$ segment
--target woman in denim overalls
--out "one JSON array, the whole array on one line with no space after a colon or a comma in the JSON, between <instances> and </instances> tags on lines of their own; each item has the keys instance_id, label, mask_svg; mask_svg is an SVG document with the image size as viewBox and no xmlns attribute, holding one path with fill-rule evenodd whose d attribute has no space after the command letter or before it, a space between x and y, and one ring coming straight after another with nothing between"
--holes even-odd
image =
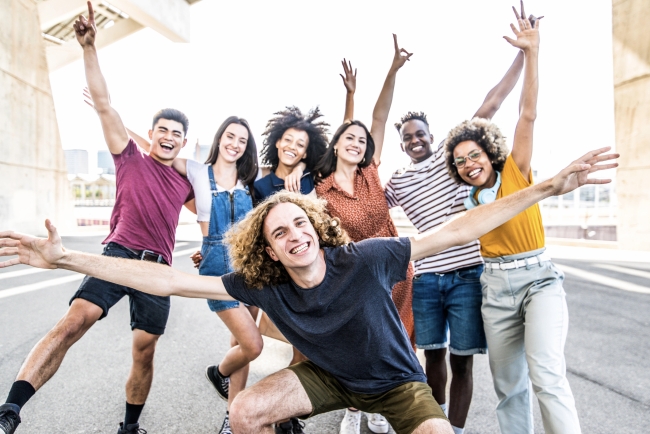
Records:
<instances>
[{"instance_id":1,"label":"woman in denim overalls","mask_svg":"<svg viewBox=\"0 0 650 434\"><path fill-rule=\"evenodd\" d=\"M194 188L197 217L204 237L200 255L199 274L204 275L220 276L232 272L227 246L223 240L225 232L252 209L251 189L258 172L256 145L248 123L242 118L230 117L218 128L207 162L203 164L190 160L181 160L174 166L181 173L185 172ZM257 307L245 306L237 301L207 300L209 308L218 315L232 333L231 348L220 363L206 367L206 376L216 389L220 396L230 404L237 394L245 388L248 374L248 364L262 353L263 341L255 322L258 312ZM230 434L228 414L219 433Z\"/></svg>"}]
</instances>

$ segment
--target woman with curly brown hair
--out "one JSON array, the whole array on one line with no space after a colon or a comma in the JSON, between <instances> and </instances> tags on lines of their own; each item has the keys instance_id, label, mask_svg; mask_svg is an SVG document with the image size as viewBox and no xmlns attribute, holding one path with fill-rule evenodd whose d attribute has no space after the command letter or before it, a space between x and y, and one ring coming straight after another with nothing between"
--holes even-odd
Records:
<instances>
[{"instance_id":1,"label":"woman with curly brown hair","mask_svg":"<svg viewBox=\"0 0 650 434\"><path fill-rule=\"evenodd\" d=\"M494 386L498 397L497 414L502 433L533 433L532 400L533 390L538 399L546 433L580 433L580 427L573 396L566 377L564 346L568 328L568 318L562 272L554 266L544 248L544 230L539 208L536 204L480 238L481 253L485 261L485 268L481 278L483 302L481 307ZM473 186L464 205L469 209L502 199L533 185L531 163L534 125L538 92L539 19L534 26L515 11L518 19L518 29L511 25L517 39L505 38L508 42L524 52L525 63L519 120L516 127L512 152L508 153L504 138L498 128L488 120L476 118L463 123L451 130L446 141L447 167L452 179Z\"/></svg>"},{"instance_id":2,"label":"woman with curly brown hair","mask_svg":"<svg viewBox=\"0 0 650 434\"><path fill-rule=\"evenodd\" d=\"M353 241L360 241L368 238L397 236L397 230L390 216L388 206L378 172L386 124L392 100L397 72L413 54L398 46L396 35L393 35L394 45L394 58L374 109L371 131L360 121L351 119L353 115L352 109L354 88L356 84L356 72L352 75L352 66L343 62L345 76L343 80L347 91L345 120L335 133L326 152L321 159L315 169L319 176L316 187L317 196L328 201L328 212L340 219L343 227L348 233ZM397 283L393 289L392 296L409 337L412 345L415 345L414 326L412 307L412 280L414 272L413 267L409 263L406 279ZM358 434L360 430L361 413L354 409L349 409L342 420L340 434ZM368 419L369 430L378 433L388 433L389 427L385 419L378 414L369 414ZM379 346L385 345L385 340L374 343Z\"/></svg>"}]
</instances>

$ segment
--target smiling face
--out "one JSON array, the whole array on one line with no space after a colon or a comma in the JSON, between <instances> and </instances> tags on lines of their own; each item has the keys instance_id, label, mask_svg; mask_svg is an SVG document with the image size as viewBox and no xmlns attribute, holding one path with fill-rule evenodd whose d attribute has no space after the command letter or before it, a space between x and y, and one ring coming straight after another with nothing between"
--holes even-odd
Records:
<instances>
[{"instance_id":1,"label":"smiling face","mask_svg":"<svg viewBox=\"0 0 650 434\"><path fill-rule=\"evenodd\" d=\"M422 161L430 157L433 153L431 146L433 138L426 123L418 119L412 119L403 124L400 131L402 149L411 159L415 163Z\"/></svg>"},{"instance_id":2,"label":"smiling face","mask_svg":"<svg viewBox=\"0 0 650 434\"><path fill-rule=\"evenodd\" d=\"M456 164L457 169L460 176L465 182L473 186L481 188L491 188L496 183L496 173L492 166L488 154L475 142L470 140L461 142L454 148L453 153L454 158L464 157L466 162L460 167ZM477 161L473 161L467 156L471 155L473 156L480 152Z\"/></svg>"},{"instance_id":3,"label":"smiling face","mask_svg":"<svg viewBox=\"0 0 650 434\"><path fill-rule=\"evenodd\" d=\"M278 150L278 156L280 163L288 168L294 168L299 162L307 157L307 150L309 143L309 137L306 131L290 128L285 131L280 139L275 143Z\"/></svg>"},{"instance_id":4,"label":"smiling face","mask_svg":"<svg viewBox=\"0 0 650 434\"><path fill-rule=\"evenodd\" d=\"M249 136L247 128L241 124L232 123L226 128L219 141L219 157L230 163L235 162L245 154Z\"/></svg>"},{"instance_id":5,"label":"smiling face","mask_svg":"<svg viewBox=\"0 0 650 434\"><path fill-rule=\"evenodd\" d=\"M272 260L281 262L286 269L303 268L313 266L317 261L320 250L318 235L304 210L293 203L280 203L272 208L268 213L264 221L264 236L268 244L266 251Z\"/></svg>"},{"instance_id":6,"label":"smiling face","mask_svg":"<svg viewBox=\"0 0 650 434\"><path fill-rule=\"evenodd\" d=\"M186 143L186 139L184 133L183 125L179 122L172 120L160 118L149 132L149 136L151 143L150 156L165 165L171 165L173 161Z\"/></svg>"},{"instance_id":7,"label":"smiling face","mask_svg":"<svg viewBox=\"0 0 650 434\"><path fill-rule=\"evenodd\" d=\"M353 165L359 164L364 160L367 144L367 138L366 131L361 126L355 125L350 125L340 137L334 147L337 153L337 161Z\"/></svg>"}]
</instances>

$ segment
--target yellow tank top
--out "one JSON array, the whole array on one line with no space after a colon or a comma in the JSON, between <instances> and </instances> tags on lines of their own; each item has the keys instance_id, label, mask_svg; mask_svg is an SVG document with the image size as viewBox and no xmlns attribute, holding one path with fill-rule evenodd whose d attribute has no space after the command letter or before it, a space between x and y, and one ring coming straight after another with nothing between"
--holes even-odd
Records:
<instances>
[{"instance_id":1,"label":"yellow tank top","mask_svg":"<svg viewBox=\"0 0 650 434\"><path fill-rule=\"evenodd\" d=\"M485 235L479 238L481 245L481 256L490 258L521 253L542 248L545 244L544 228L538 204L535 204ZM501 174L501 185L497 193L497 200L512 194L533 184L532 169L529 175L530 179L526 180L514 161L511 154L506 159L504 168Z\"/></svg>"}]
</instances>

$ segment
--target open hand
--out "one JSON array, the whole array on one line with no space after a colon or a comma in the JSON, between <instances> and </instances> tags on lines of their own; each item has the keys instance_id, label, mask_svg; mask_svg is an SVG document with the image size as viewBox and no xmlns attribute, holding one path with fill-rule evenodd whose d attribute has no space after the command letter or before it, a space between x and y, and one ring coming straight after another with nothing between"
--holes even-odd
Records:
<instances>
[{"instance_id":1,"label":"open hand","mask_svg":"<svg viewBox=\"0 0 650 434\"><path fill-rule=\"evenodd\" d=\"M77 40L82 47L94 45L97 29L95 24L94 11L91 2L87 1L88 9L88 20L83 15L79 15L78 19L74 22L73 26Z\"/></svg>"},{"instance_id":2,"label":"open hand","mask_svg":"<svg viewBox=\"0 0 650 434\"><path fill-rule=\"evenodd\" d=\"M393 34L394 46L394 56L392 65L392 69L397 70L401 68L405 63L405 62L410 60L410 57L414 54L407 51L407 50L398 46L397 38L396 34Z\"/></svg>"},{"instance_id":3,"label":"open hand","mask_svg":"<svg viewBox=\"0 0 650 434\"><path fill-rule=\"evenodd\" d=\"M518 28L511 24L510 25L511 28L516 37L516 41L504 35L504 37L511 45L522 50L539 49L539 30L540 18L536 18L531 15L533 19L533 24L530 19L525 17L523 7L523 1L521 4L521 8L522 16L513 6L513 11L517 19L518 24Z\"/></svg>"},{"instance_id":4,"label":"open hand","mask_svg":"<svg viewBox=\"0 0 650 434\"><path fill-rule=\"evenodd\" d=\"M591 151L576 160L551 179L554 195L561 195L570 192L583 185L588 184L603 184L610 183L612 179L592 179L587 176L592 173L602 170L616 168L619 164L611 161L616 159L620 156L618 153L604 154L612 148L606 147ZM607 161L611 163L603 164L598 164Z\"/></svg>"},{"instance_id":5,"label":"open hand","mask_svg":"<svg viewBox=\"0 0 650 434\"><path fill-rule=\"evenodd\" d=\"M23 264L46 269L53 269L57 268L57 262L64 257L65 250L62 245L61 239L56 229L49 220L45 220L45 225L48 231L48 239L40 238L11 231L0 232L0 256L18 256L16 258L0 263L0 268L8 267L14 265Z\"/></svg>"},{"instance_id":6,"label":"open hand","mask_svg":"<svg viewBox=\"0 0 650 434\"><path fill-rule=\"evenodd\" d=\"M354 93L356 89L356 77L357 71L355 67L353 74L352 69L351 62L343 58L342 63L344 69L345 77L342 73L340 75L343 81L343 83L348 93Z\"/></svg>"}]
</instances>

